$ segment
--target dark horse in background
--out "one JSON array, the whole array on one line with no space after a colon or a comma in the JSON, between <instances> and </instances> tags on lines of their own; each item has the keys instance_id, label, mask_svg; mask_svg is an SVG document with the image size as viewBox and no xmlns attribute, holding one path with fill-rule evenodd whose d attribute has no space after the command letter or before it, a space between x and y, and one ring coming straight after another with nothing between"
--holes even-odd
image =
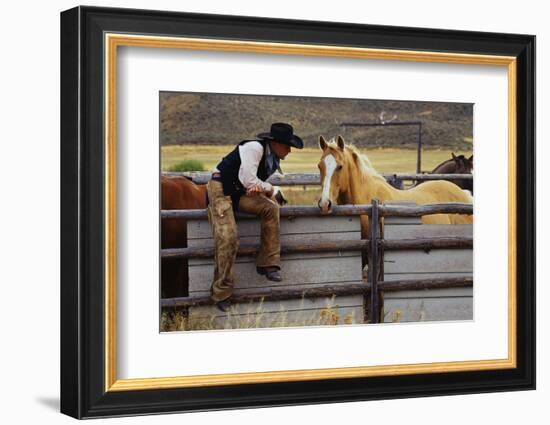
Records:
<instances>
[{"instance_id":1,"label":"dark horse in background","mask_svg":"<svg viewBox=\"0 0 550 425\"><path fill-rule=\"evenodd\" d=\"M463 155L456 155L452 153L452 157L449 159L443 162L433 169L429 174L471 174L473 170L473 155L467 158ZM454 180L450 179L449 181L464 189L468 190L473 196L473 180Z\"/></svg>"},{"instance_id":2,"label":"dark horse in background","mask_svg":"<svg viewBox=\"0 0 550 425\"><path fill-rule=\"evenodd\" d=\"M177 176L161 176L161 210L186 209L206 209L206 185L197 185L185 177ZM161 297L166 298L188 296L188 268L187 259L161 259ZM161 222L161 249L187 247L187 235L186 220L182 218L163 218Z\"/></svg>"}]
</instances>

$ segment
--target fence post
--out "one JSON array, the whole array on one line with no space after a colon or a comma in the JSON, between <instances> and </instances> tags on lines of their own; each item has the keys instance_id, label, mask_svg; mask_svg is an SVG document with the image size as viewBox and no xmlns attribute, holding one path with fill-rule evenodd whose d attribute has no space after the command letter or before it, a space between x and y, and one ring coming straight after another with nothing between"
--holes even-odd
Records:
<instances>
[{"instance_id":1,"label":"fence post","mask_svg":"<svg viewBox=\"0 0 550 425\"><path fill-rule=\"evenodd\" d=\"M370 297L371 301L370 315L371 323L379 323L380 319L379 306L379 298L377 281L378 277L378 259L379 225L379 201L375 198L372 202L372 212L369 218L369 232L370 246L368 270L368 276L371 287L371 293Z\"/></svg>"}]
</instances>

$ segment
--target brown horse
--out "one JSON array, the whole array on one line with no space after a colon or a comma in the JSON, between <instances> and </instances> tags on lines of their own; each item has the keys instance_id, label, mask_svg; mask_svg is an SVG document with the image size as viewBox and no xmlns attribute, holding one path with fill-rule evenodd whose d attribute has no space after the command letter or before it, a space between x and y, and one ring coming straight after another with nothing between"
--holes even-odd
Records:
<instances>
[{"instance_id":1,"label":"brown horse","mask_svg":"<svg viewBox=\"0 0 550 425\"><path fill-rule=\"evenodd\" d=\"M184 177L161 176L161 209L165 210L182 209L206 209L206 186L196 184ZM188 296L188 265L186 259L161 259L161 296L165 298ZM161 222L161 248L182 248L187 246L187 237L186 220L182 218L163 218Z\"/></svg>"},{"instance_id":2,"label":"brown horse","mask_svg":"<svg viewBox=\"0 0 550 425\"><path fill-rule=\"evenodd\" d=\"M372 166L366 155L360 153L354 146L345 144L344 139L340 136L334 141L326 142L324 138L320 135L319 144L323 152L318 165L320 172L322 193L318 205L323 213L330 213L331 207L335 202L339 204L369 204L373 199L377 199L382 203L393 200L412 201L419 204L454 203L473 203L471 195L454 184L444 180L430 181L418 186L405 190L399 190L390 185ZM422 217L422 223L439 224L463 224L472 223L472 217L468 215L450 214L437 214ZM362 224L362 234L366 234L368 226L368 216L361 216Z\"/></svg>"},{"instance_id":3,"label":"brown horse","mask_svg":"<svg viewBox=\"0 0 550 425\"><path fill-rule=\"evenodd\" d=\"M446 160L433 169L429 174L471 174L473 171L473 154L468 159L463 155L455 155L453 152L451 159ZM473 180L454 180L450 179L449 181L468 191L473 194Z\"/></svg>"}]
</instances>

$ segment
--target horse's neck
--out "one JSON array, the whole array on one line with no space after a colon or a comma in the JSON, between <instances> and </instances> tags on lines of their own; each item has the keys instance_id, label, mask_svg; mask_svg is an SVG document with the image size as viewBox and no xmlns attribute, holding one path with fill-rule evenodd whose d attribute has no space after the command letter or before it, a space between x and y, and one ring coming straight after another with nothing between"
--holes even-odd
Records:
<instances>
[{"instance_id":1,"label":"horse's neck","mask_svg":"<svg viewBox=\"0 0 550 425\"><path fill-rule=\"evenodd\" d=\"M394 188L383 179L378 178L371 174L367 170L363 173L361 169L353 161L353 172L350 173L350 191L349 195L351 203L356 204L370 203L373 199L377 199L383 202L390 199L394 199L398 198L397 189Z\"/></svg>"},{"instance_id":2,"label":"horse's neck","mask_svg":"<svg viewBox=\"0 0 550 425\"><path fill-rule=\"evenodd\" d=\"M453 159L449 159L438 166L430 173L433 174L452 174L456 168L456 164L454 160Z\"/></svg>"}]
</instances>

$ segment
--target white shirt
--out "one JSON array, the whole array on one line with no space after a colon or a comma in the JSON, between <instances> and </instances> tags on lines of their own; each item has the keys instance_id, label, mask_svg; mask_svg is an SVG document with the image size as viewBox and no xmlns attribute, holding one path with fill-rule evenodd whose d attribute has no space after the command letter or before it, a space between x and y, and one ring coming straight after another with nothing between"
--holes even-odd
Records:
<instances>
[{"instance_id":1,"label":"white shirt","mask_svg":"<svg viewBox=\"0 0 550 425\"><path fill-rule=\"evenodd\" d=\"M249 189L250 187L257 186L261 187L264 192L273 192L273 186L269 183L263 181L257 177L257 173L258 167L264 152L262 144L256 141L250 141L238 147L241 160L241 164L239 170L238 177L245 189ZM266 154L269 154L269 145L265 145L267 150ZM215 171L220 172L217 169Z\"/></svg>"}]
</instances>

